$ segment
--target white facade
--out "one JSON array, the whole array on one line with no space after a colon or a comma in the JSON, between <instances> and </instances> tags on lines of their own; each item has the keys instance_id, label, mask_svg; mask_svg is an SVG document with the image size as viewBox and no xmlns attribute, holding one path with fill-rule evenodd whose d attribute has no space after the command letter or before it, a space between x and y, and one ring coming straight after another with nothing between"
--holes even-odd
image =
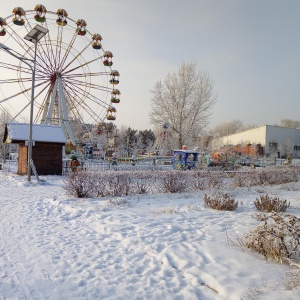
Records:
<instances>
[{"instance_id":1,"label":"white facade","mask_svg":"<svg viewBox=\"0 0 300 300\"><path fill-rule=\"evenodd\" d=\"M213 140L212 143L213 149L217 149L225 145L244 145L248 144L255 145L259 144L263 147L265 155L276 153L280 153L281 155L285 155L292 152L294 156L299 156L298 153L300 153L300 129L281 127L279 126L267 125L257 127L234 134L218 138Z\"/></svg>"}]
</instances>

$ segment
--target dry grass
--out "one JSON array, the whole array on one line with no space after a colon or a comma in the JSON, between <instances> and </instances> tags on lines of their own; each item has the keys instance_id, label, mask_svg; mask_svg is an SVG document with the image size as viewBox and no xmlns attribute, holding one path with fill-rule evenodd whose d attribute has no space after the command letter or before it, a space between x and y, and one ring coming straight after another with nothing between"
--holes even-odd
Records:
<instances>
[{"instance_id":1,"label":"dry grass","mask_svg":"<svg viewBox=\"0 0 300 300\"><path fill-rule=\"evenodd\" d=\"M295 216L287 214L283 216L281 216L275 213L271 215L257 215L256 219L262 222L262 223L248 233L244 235L244 245L253 251L263 255L265 259L283 263L291 260L300 261L300 219Z\"/></svg>"},{"instance_id":2,"label":"dry grass","mask_svg":"<svg viewBox=\"0 0 300 300\"><path fill-rule=\"evenodd\" d=\"M227 194L220 195L216 195L212 197L205 194L204 199L204 206L207 207L218 210L232 211L236 209L238 206L238 201L237 201L232 197Z\"/></svg>"},{"instance_id":3,"label":"dry grass","mask_svg":"<svg viewBox=\"0 0 300 300\"><path fill-rule=\"evenodd\" d=\"M286 209L290 207L290 202L287 202L287 200L281 200L277 197L271 198L267 193L266 195L262 195L261 194L260 199L256 199L254 202L255 206L259 211L270 212L282 212L286 211Z\"/></svg>"}]
</instances>

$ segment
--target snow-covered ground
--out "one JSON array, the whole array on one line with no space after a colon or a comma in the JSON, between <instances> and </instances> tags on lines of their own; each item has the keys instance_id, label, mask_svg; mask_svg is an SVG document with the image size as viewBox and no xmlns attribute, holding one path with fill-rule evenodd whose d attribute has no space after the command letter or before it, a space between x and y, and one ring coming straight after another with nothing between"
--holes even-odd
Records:
<instances>
[{"instance_id":1,"label":"snow-covered ground","mask_svg":"<svg viewBox=\"0 0 300 300\"><path fill-rule=\"evenodd\" d=\"M256 211L253 201L261 194L267 192L271 195L276 195L291 202L291 208L286 212L300 217L300 183L291 183L273 187L269 186L237 189L229 192L240 202L237 211L227 212L203 208L203 192L127 196L120 198L104 198L82 199L71 198L64 193L62 176L44 176L45 181L38 184L33 176L32 183L28 183L25 176L19 176L8 170L0 172L0 299L177 299L224 299L228 300L253 299L300 299L300 287L292 290L287 289L284 282L286 272L291 269L285 265L266 261L258 254L226 242L227 235L234 241L259 223L250 216Z\"/></svg>"}]
</instances>

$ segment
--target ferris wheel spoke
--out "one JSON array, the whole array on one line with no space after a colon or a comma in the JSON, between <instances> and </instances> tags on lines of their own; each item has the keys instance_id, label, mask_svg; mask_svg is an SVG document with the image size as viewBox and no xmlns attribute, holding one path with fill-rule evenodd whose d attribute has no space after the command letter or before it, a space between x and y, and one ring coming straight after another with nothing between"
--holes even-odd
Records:
<instances>
[{"instance_id":1,"label":"ferris wheel spoke","mask_svg":"<svg viewBox=\"0 0 300 300\"><path fill-rule=\"evenodd\" d=\"M81 55L82 55L82 53L92 44L92 40L90 43L86 45L87 46L83 48L82 51L77 54L67 65L63 68L61 72L63 72L75 61L76 61L77 58Z\"/></svg>"},{"instance_id":2,"label":"ferris wheel spoke","mask_svg":"<svg viewBox=\"0 0 300 300\"><path fill-rule=\"evenodd\" d=\"M60 69L61 69L69 55L71 50L72 50L73 46L77 36L77 32L75 31L71 40L67 47L67 48L61 61L58 67Z\"/></svg>"},{"instance_id":3,"label":"ferris wheel spoke","mask_svg":"<svg viewBox=\"0 0 300 300\"><path fill-rule=\"evenodd\" d=\"M95 111L88 103L87 105L87 101L82 101L77 99L79 93L78 92L76 93L68 93L73 97L70 99L74 99L74 103L75 107L80 107L84 108L85 111L89 111L89 114L94 116L94 118L98 118L99 120L99 112L95 112ZM98 99L93 99L95 98L91 96L89 97L85 95L86 99L88 99L92 102L93 102L99 107L99 101L95 101ZM104 106L107 104L105 103L101 105L100 105L102 108L102 113L104 109L107 109Z\"/></svg>"},{"instance_id":4,"label":"ferris wheel spoke","mask_svg":"<svg viewBox=\"0 0 300 300\"><path fill-rule=\"evenodd\" d=\"M91 88L98 90L100 90L108 92L112 91L112 89L104 86L93 83L82 81L73 79L69 79L64 81L67 82L70 84L78 85L79 86L83 86Z\"/></svg>"},{"instance_id":5,"label":"ferris wheel spoke","mask_svg":"<svg viewBox=\"0 0 300 300\"><path fill-rule=\"evenodd\" d=\"M26 50L27 52L31 49L24 41L24 37L21 37L18 32L19 31L15 31L8 23L8 26L10 30L7 30L8 35L12 36L11 37L17 44L20 48ZM34 57L33 53L30 55L32 59ZM23 56L21 55L20 55L21 57Z\"/></svg>"},{"instance_id":6,"label":"ferris wheel spoke","mask_svg":"<svg viewBox=\"0 0 300 300\"><path fill-rule=\"evenodd\" d=\"M7 70L7 69L15 71L20 71L20 65L16 65L10 64L4 62L0 62L0 68L3 68ZM26 67L22 67L22 72L27 73L32 73L31 69Z\"/></svg>"},{"instance_id":7,"label":"ferris wheel spoke","mask_svg":"<svg viewBox=\"0 0 300 300\"><path fill-rule=\"evenodd\" d=\"M43 48L45 47L41 46L39 47L38 48L38 52L36 62L36 67L40 69L38 70L45 70L49 73L51 70L51 64L49 64L50 56L50 54L46 51L48 50Z\"/></svg>"},{"instance_id":8,"label":"ferris wheel spoke","mask_svg":"<svg viewBox=\"0 0 300 300\"><path fill-rule=\"evenodd\" d=\"M65 77L69 78L70 77L76 78L77 77L79 78L84 77L82 78L90 77L107 76L111 74L108 72L96 72L90 73L92 72L87 72L83 74L82 73L78 74L80 73L77 73L73 74L75 73L65 75Z\"/></svg>"},{"instance_id":9,"label":"ferris wheel spoke","mask_svg":"<svg viewBox=\"0 0 300 300\"><path fill-rule=\"evenodd\" d=\"M45 43L47 51L47 56L49 59L48 63L52 70L56 70L56 63L54 55L53 44L51 40L51 38L49 34L48 34L44 36L43 39ZM47 20L45 23L45 27L49 30L51 29L48 26Z\"/></svg>"},{"instance_id":10,"label":"ferris wheel spoke","mask_svg":"<svg viewBox=\"0 0 300 300\"><path fill-rule=\"evenodd\" d=\"M12 79L0 79L0 84L15 83L21 82L20 81L20 79L16 78ZM32 80L31 76L30 78L24 78L23 77L22 82L28 82L32 81Z\"/></svg>"},{"instance_id":11,"label":"ferris wheel spoke","mask_svg":"<svg viewBox=\"0 0 300 300\"><path fill-rule=\"evenodd\" d=\"M88 65L102 58L100 57L97 58L92 60L84 63L84 64L79 65L72 69L67 71L64 73L62 71L63 76L64 75L76 70Z\"/></svg>"},{"instance_id":12,"label":"ferris wheel spoke","mask_svg":"<svg viewBox=\"0 0 300 300\"><path fill-rule=\"evenodd\" d=\"M79 86L78 85L74 86L75 85L69 85L67 82L66 85L76 96L75 92L81 95L82 96L88 97L90 100L97 104L103 105L103 106L107 107L110 105L95 96L92 94L86 91Z\"/></svg>"},{"instance_id":13,"label":"ferris wheel spoke","mask_svg":"<svg viewBox=\"0 0 300 300\"><path fill-rule=\"evenodd\" d=\"M86 104L86 103L78 101L75 100L75 102L73 101L71 105L71 110L74 111L74 110L76 111L78 115L80 115L80 111L79 111L78 107L80 107L84 109L86 113L88 113L91 118L96 122L99 121L99 115L95 113L95 111ZM68 91L66 91L66 95L67 94L69 99L77 99Z\"/></svg>"},{"instance_id":14,"label":"ferris wheel spoke","mask_svg":"<svg viewBox=\"0 0 300 300\"><path fill-rule=\"evenodd\" d=\"M47 103L49 100L49 98L53 89L53 88L51 89L51 86L53 86L53 84L49 83L45 86L46 87L39 92L39 93L35 98L39 97L47 88L48 90L42 102L39 106L38 104L37 106L39 109L35 118L35 122L40 119L42 113L44 113L44 111L47 105ZM49 85L50 87L49 89L48 89Z\"/></svg>"},{"instance_id":15,"label":"ferris wheel spoke","mask_svg":"<svg viewBox=\"0 0 300 300\"><path fill-rule=\"evenodd\" d=\"M29 101L19 112L18 111L16 115L14 115L13 120L14 121L29 107L30 103Z\"/></svg>"},{"instance_id":16,"label":"ferris wheel spoke","mask_svg":"<svg viewBox=\"0 0 300 300\"><path fill-rule=\"evenodd\" d=\"M26 89L25 89L19 92L4 99L0 100L0 103L2 103L14 98L23 94L26 92L30 91L32 89L31 87ZM42 83L35 85L34 89L35 88L36 88L42 85L43 84L45 83L43 81Z\"/></svg>"}]
</instances>

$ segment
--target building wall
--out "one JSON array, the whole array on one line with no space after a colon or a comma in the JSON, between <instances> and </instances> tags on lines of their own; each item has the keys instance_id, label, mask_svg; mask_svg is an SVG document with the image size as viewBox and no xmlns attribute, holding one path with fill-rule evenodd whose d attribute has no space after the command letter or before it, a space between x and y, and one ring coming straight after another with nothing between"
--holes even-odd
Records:
<instances>
[{"instance_id":1,"label":"building wall","mask_svg":"<svg viewBox=\"0 0 300 300\"><path fill-rule=\"evenodd\" d=\"M286 128L278 126L272 126L268 125L267 127L266 142L266 153L270 153L269 144L272 143L277 143L278 147L281 145L282 146L283 146L290 141L292 142L294 146L300 146L300 129L290 128ZM286 154L288 153L284 153L282 154Z\"/></svg>"},{"instance_id":2,"label":"building wall","mask_svg":"<svg viewBox=\"0 0 300 300\"><path fill-rule=\"evenodd\" d=\"M251 144L260 144L264 149L264 154L271 154L270 143L276 143L278 151L280 148L285 149L284 145L291 142L295 146L300 146L300 129L280 127L281 126L265 125L237 133L216 139L214 139L212 143L213 149L218 149L224 145L228 145ZM297 151L290 151L295 155ZM280 153L284 155L288 153Z\"/></svg>"},{"instance_id":3,"label":"building wall","mask_svg":"<svg viewBox=\"0 0 300 300\"><path fill-rule=\"evenodd\" d=\"M18 167L17 174L22 175L23 175L27 174L27 161L28 153L27 151L28 147L23 143L19 143L18 154Z\"/></svg>"},{"instance_id":4,"label":"building wall","mask_svg":"<svg viewBox=\"0 0 300 300\"><path fill-rule=\"evenodd\" d=\"M38 175L58 175L62 174L62 158L63 160L62 150L63 144L48 143L44 143L36 142L32 149L32 158L37 171ZM27 157L28 159L27 148L29 148L23 144L25 143L19 143L18 166L18 174L23 175L27 174Z\"/></svg>"},{"instance_id":5,"label":"building wall","mask_svg":"<svg viewBox=\"0 0 300 300\"><path fill-rule=\"evenodd\" d=\"M224 145L237 145L242 144L261 144L262 147L264 147L266 142L266 126L261 126L255 128L230 135L216 139L213 140L213 149L217 149L223 146Z\"/></svg>"}]
</instances>

